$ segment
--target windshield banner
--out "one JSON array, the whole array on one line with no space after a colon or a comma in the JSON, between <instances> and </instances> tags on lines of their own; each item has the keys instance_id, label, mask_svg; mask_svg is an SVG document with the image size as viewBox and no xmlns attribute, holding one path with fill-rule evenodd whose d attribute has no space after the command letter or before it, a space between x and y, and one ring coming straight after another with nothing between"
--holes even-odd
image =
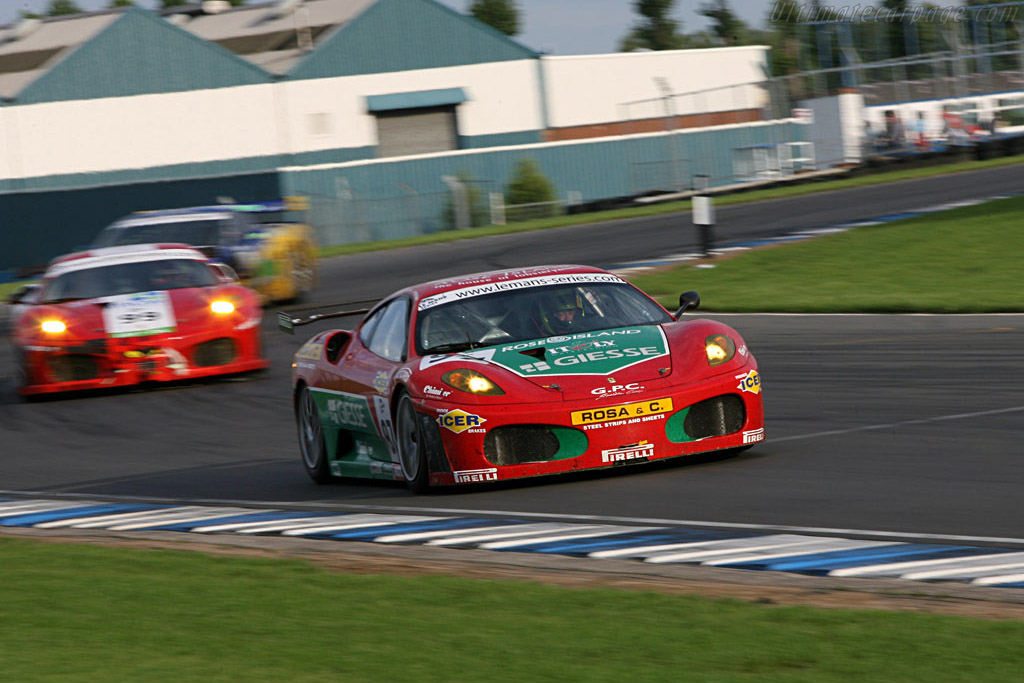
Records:
<instances>
[{"instance_id":1,"label":"windshield banner","mask_svg":"<svg viewBox=\"0 0 1024 683\"><path fill-rule=\"evenodd\" d=\"M502 292L553 285L589 284L594 283L625 283L620 277L611 274L595 273L571 273L565 274L499 281L462 288L440 293L420 300L418 310L422 311L446 303Z\"/></svg>"}]
</instances>

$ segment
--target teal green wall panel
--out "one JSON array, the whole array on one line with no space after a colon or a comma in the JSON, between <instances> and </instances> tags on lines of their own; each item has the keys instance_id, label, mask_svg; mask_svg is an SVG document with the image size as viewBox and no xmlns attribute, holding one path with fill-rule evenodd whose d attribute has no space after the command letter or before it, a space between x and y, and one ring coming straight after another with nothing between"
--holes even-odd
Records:
<instances>
[{"instance_id":1,"label":"teal green wall panel","mask_svg":"<svg viewBox=\"0 0 1024 683\"><path fill-rule=\"evenodd\" d=\"M445 89L423 90L370 96L366 97L366 108L368 112L390 111L400 109L420 108L459 104L468 101L465 92L462 88L443 88Z\"/></svg>"},{"instance_id":2,"label":"teal green wall panel","mask_svg":"<svg viewBox=\"0 0 1024 683\"><path fill-rule=\"evenodd\" d=\"M507 133L472 136L460 136L459 141L463 149L479 149L493 147L535 144L542 142L542 132L538 130L529 130Z\"/></svg>"},{"instance_id":3,"label":"teal green wall panel","mask_svg":"<svg viewBox=\"0 0 1024 683\"><path fill-rule=\"evenodd\" d=\"M513 41L493 28L431 0L380 0L342 28L298 64L289 74L290 79L305 79L391 72L537 58L537 53Z\"/></svg>"},{"instance_id":4,"label":"teal green wall panel","mask_svg":"<svg viewBox=\"0 0 1024 683\"><path fill-rule=\"evenodd\" d=\"M189 91L265 83L273 80L270 74L214 43L203 40L184 30L174 26L153 12L131 8L95 37L78 48L51 70L25 88L16 98L17 104L130 96L144 94Z\"/></svg>"},{"instance_id":5,"label":"teal green wall panel","mask_svg":"<svg viewBox=\"0 0 1024 683\"><path fill-rule=\"evenodd\" d=\"M441 178L447 174L469 178L481 203L486 205L487 193L505 190L519 160L534 159L555 187L558 198L566 199L569 192L579 193L582 202L591 203L665 190L669 181L678 189L689 189L695 175L708 175L711 187L736 183L733 173L733 150L757 144L776 144L803 139L806 127L783 122L774 124L685 133L668 136L645 136L547 145L495 151L480 150L424 158L342 167L281 172L282 191L286 194L309 194L313 208L310 218L325 245L398 238L448 229L449 190Z\"/></svg>"}]
</instances>

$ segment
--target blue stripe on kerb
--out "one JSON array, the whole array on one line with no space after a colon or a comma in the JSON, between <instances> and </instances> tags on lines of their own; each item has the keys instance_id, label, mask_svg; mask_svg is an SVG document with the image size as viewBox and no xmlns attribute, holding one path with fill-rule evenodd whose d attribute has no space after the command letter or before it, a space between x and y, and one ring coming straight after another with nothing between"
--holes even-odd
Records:
<instances>
[{"instance_id":1,"label":"blue stripe on kerb","mask_svg":"<svg viewBox=\"0 0 1024 683\"><path fill-rule=\"evenodd\" d=\"M383 528L361 529L335 533L327 533L323 535L340 540L363 541L373 541L400 534L415 533L437 530L448 529L472 528L477 526L483 529L491 526L506 525L510 523L506 520L467 518L452 518L450 519L389 525Z\"/></svg>"},{"instance_id":2,"label":"blue stripe on kerb","mask_svg":"<svg viewBox=\"0 0 1024 683\"><path fill-rule=\"evenodd\" d=\"M553 542L546 544L539 544L535 551L554 554L588 554L600 551L634 546L638 547L674 543L701 542L745 538L753 535L746 532L734 532L674 529L655 532L623 532L627 537L620 535L573 541Z\"/></svg>"},{"instance_id":3,"label":"blue stripe on kerb","mask_svg":"<svg viewBox=\"0 0 1024 683\"><path fill-rule=\"evenodd\" d=\"M46 522L81 517L99 516L124 512L131 512L144 511L148 509L154 509L150 506L125 504L123 505L87 505L82 507L26 513L22 515L4 517L0 522L0 526L19 526L24 527Z\"/></svg>"},{"instance_id":4,"label":"blue stripe on kerb","mask_svg":"<svg viewBox=\"0 0 1024 683\"><path fill-rule=\"evenodd\" d=\"M897 562L910 558L917 560L938 559L957 553L961 557L970 557L998 552L1011 552L1007 550L1001 550L971 546L945 546L921 544L904 544L881 549L869 549L862 551L844 551L837 553L831 558L827 557L828 553L821 553L822 557L815 559L813 555L806 558L793 557L768 563L765 569L803 573L827 573L832 570Z\"/></svg>"},{"instance_id":5,"label":"blue stripe on kerb","mask_svg":"<svg viewBox=\"0 0 1024 683\"><path fill-rule=\"evenodd\" d=\"M222 517L164 525L159 527L160 530L181 531L191 531L205 527L223 524L265 521L267 522L282 521L293 518L306 518L322 514L296 511L281 511L255 511L249 514L230 514Z\"/></svg>"}]
</instances>

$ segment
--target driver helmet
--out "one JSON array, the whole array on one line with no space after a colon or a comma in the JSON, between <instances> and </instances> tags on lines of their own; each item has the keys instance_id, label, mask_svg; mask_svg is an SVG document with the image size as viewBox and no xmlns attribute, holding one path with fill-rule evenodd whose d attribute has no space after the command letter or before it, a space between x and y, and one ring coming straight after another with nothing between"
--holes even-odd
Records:
<instances>
[{"instance_id":1,"label":"driver helmet","mask_svg":"<svg viewBox=\"0 0 1024 683\"><path fill-rule=\"evenodd\" d=\"M582 303L578 294L572 291L566 291L544 296L540 303L539 310L539 322L543 331L553 335L566 334L579 325L584 314Z\"/></svg>"}]
</instances>

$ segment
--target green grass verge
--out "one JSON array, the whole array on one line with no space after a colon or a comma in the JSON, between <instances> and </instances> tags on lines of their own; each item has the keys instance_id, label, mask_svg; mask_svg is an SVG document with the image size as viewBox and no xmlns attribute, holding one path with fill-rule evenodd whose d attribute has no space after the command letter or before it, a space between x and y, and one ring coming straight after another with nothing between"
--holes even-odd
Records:
<instances>
[{"instance_id":1,"label":"green grass verge","mask_svg":"<svg viewBox=\"0 0 1024 683\"><path fill-rule=\"evenodd\" d=\"M672 310L681 291L695 289L702 293L702 309L714 311L839 312L922 312L951 313L1024 311L1019 254L1024 253L1024 195L988 203L850 231L793 244L755 250L719 260L712 270L685 266L633 277L632 281Z\"/></svg>"},{"instance_id":2,"label":"green grass verge","mask_svg":"<svg viewBox=\"0 0 1024 683\"><path fill-rule=\"evenodd\" d=\"M569 215L523 222L504 226L488 226L463 230L451 230L399 239L324 247L320 249L320 257L326 257L468 239L575 225L674 213L690 210L690 200L682 200L597 212ZM1024 155L1017 156L890 171L831 180L786 183L763 189L716 196L715 203L718 207L739 203L799 196L808 194L972 171L1024 163Z\"/></svg>"},{"instance_id":3,"label":"green grass verge","mask_svg":"<svg viewBox=\"0 0 1024 683\"><path fill-rule=\"evenodd\" d=\"M876 681L1016 681L1024 667L1024 622L979 620L937 615L774 606L639 592L561 589L537 584L434 577L365 576L331 573L299 561L213 557L198 553L53 544L0 538L0 656L4 679L21 683L51 681L211 682L402 681L632 681L805 682Z\"/></svg>"}]
</instances>

